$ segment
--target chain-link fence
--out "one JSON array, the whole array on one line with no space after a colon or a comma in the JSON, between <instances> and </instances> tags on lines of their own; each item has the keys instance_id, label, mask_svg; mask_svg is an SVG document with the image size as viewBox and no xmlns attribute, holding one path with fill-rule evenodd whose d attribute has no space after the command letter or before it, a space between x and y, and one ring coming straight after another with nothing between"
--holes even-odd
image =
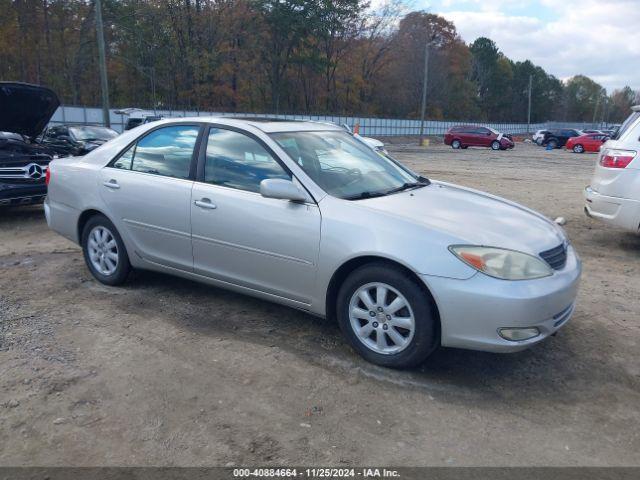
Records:
<instances>
[{"instance_id":1,"label":"chain-link fence","mask_svg":"<svg viewBox=\"0 0 640 480\"><path fill-rule=\"evenodd\" d=\"M380 118L350 116L273 114L204 112L200 111L178 110L156 110L153 114L165 117L203 117L207 116L220 117L226 116L243 117L266 117L287 120L309 120L339 124L346 124L353 128L357 123L360 127L360 134L364 136L415 136L420 134L420 121L413 119L402 119ZM426 120L425 125L425 135L442 135L451 127L455 125L480 125L490 127L501 132L512 134L524 134L533 132L537 130L562 126L568 128L601 128L602 124L585 124L550 122L532 124L520 123L464 122ZM69 106L62 106L55 112L50 124L84 124L103 125L101 108ZM111 127L118 131L122 132L128 119L127 115L116 113L116 109L111 109L110 114Z\"/></svg>"}]
</instances>

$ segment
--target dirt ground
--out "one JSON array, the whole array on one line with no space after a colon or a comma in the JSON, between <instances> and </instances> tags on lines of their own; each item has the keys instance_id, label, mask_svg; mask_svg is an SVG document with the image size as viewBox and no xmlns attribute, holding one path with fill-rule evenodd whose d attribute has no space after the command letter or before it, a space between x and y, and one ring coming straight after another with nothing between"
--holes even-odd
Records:
<instances>
[{"instance_id":1,"label":"dirt ground","mask_svg":"<svg viewBox=\"0 0 640 480\"><path fill-rule=\"evenodd\" d=\"M388 370L365 363L345 344L335 324L290 309L199 284L154 273L139 272L121 289L98 285L85 268L79 248L48 230L40 207L0 209L0 465L172 465L375 465L379 466L450 465L640 465L640 237L601 225L582 214L582 190L592 175L595 155L554 152L519 143L514 151L500 152L478 149L456 151L438 144L430 147L391 145L395 156L426 176L478 188L519 201L552 217L565 216L567 230L584 262L584 275L575 316L558 335L523 353L502 355L441 348L423 367L409 371Z\"/></svg>"}]
</instances>

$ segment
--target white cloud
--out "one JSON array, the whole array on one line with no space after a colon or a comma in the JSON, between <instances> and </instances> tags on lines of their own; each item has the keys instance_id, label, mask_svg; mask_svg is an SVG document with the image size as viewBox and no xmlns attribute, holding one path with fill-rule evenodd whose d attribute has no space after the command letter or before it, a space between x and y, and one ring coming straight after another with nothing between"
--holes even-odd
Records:
<instances>
[{"instance_id":1,"label":"white cloud","mask_svg":"<svg viewBox=\"0 0 640 480\"><path fill-rule=\"evenodd\" d=\"M461 36L469 43L482 35L491 38L508 57L514 60L529 60L541 66L549 73L563 79L582 73L589 76L610 90L628 85L635 89L640 89L640 43L636 29L640 23L640 3L636 0L612 0L605 2L598 0L541 0L538 4L545 8L545 13L538 15L528 13L535 7L527 2L526 14L514 15L509 13L509 5L515 3L511 0L487 0L478 3L477 11L453 11L440 14L454 22ZM553 12L553 17L549 22L541 19ZM472 2L477 0L464 0L465 5ZM462 8L461 4L455 3L456 8ZM440 13L433 9L432 13Z\"/></svg>"}]
</instances>

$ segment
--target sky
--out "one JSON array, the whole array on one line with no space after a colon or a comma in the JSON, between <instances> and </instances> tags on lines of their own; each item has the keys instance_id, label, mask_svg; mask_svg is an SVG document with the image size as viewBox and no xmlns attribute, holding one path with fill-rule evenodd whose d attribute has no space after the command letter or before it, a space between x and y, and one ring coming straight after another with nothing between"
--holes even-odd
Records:
<instances>
[{"instance_id":1,"label":"sky","mask_svg":"<svg viewBox=\"0 0 640 480\"><path fill-rule=\"evenodd\" d=\"M608 91L628 85L635 90L640 90L640 0L410 0L406 3L411 10L422 10L441 15L453 22L462 38L469 44L482 35L491 38L505 55L515 61L529 60L545 69L549 73L563 80L578 74L587 75L605 87Z\"/></svg>"}]
</instances>

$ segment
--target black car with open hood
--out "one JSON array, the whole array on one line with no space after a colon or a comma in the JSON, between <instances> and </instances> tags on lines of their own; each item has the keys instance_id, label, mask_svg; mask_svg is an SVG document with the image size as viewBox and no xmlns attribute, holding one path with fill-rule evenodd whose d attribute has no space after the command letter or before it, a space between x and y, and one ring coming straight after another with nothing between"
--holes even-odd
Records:
<instances>
[{"instance_id":1,"label":"black car with open hood","mask_svg":"<svg viewBox=\"0 0 640 480\"><path fill-rule=\"evenodd\" d=\"M58 97L53 91L45 87L17 82L0 82L0 206L20 204L41 203L46 195L45 177L48 166L53 157L48 149L37 143L36 138L44 129L60 104Z\"/></svg>"}]
</instances>

